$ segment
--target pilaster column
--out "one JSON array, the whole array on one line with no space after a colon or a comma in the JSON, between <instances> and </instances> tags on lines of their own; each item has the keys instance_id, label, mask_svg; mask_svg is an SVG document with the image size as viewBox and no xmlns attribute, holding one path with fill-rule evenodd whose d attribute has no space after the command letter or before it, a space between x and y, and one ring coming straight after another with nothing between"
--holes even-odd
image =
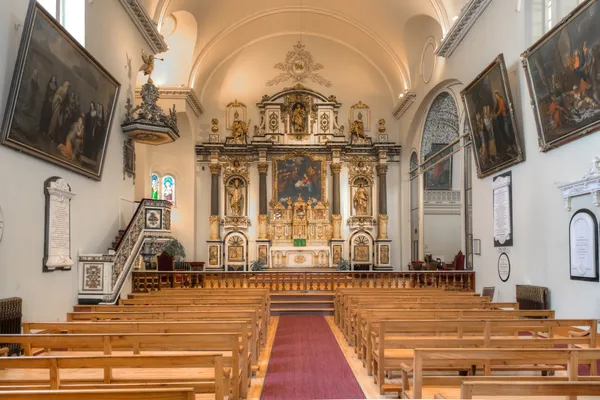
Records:
<instances>
[{"instance_id":1,"label":"pilaster column","mask_svg":"<svg viewBox=\"0 0 600 400\"><path fill-rule=\"evenodd\" d=\"M330 167L333 179L333 205L332 209L333 231L332 233L333 239L341 239L341 224L342 220L340 208L340 175L342 164L338 162L339 163L332 163Z\"/></svg>"},{"instance_id":2,"label":"pilaster column","mask_svg":"<svg viewBox=\"0 0 600 400\"><path fill-rule=\"evenodd\" d=\"M210 227L210 240L219 240L220 238L219 192L219 181L221 170L221 164L211 164L209 167L211 174L211 204Z\"/></svg>"},{"instance_id":3,"label":"pilaster column","mask_svg":"<svg viewBox=\"0 0 600 400\"><path fill-rule=\"evenodd\" d=\"M379 180L378 189L379 187L379 205L378 209L379 219L378 223L379 225L379 235L378 239L388 239L388 225L387 202L387 179L388 164L378 164L376 168Z\"/></svg>"},{"instance_id":4,"label":"pilaster column","mask_svg":"<svg viewBox=\"0 0 600 400\"><path fill-rule=\"evenodd\" d=\"M268 238L267 231L268 218L267 195L267 182L268 162L258 162L259 182L259 239L264 240Z\"/></svg>"}]
</instances>

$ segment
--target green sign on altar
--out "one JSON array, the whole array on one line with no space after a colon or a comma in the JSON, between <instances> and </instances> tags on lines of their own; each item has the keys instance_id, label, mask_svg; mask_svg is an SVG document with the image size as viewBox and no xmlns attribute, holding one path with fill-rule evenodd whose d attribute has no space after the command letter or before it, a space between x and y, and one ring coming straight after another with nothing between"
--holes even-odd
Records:
<instances>
[{"instance_id":1,"label":"green sign on altar","mask_svg":"<svg viewBox=\"0 0 600 400\"><path fill-rule=\"evenodd\" d=\"M305 247L306 245L306 239L294 239L294 247Z\"/></svg>"}]
</instances>

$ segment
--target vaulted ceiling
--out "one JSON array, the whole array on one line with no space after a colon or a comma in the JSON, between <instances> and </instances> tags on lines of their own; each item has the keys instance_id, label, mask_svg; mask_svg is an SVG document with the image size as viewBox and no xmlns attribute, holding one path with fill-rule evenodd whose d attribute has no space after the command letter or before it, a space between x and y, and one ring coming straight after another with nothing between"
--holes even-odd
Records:
<instances>
[{"instance_id":1,"label":"vaulted ceiling","mask_svg":"<svg viewBox=\"0 0 600 400\"><path fill-rule=\"evenodd\" d=\"M415 73L411 67L419 63L424 43L429 36L439 42L451 25L454 18L468 0L252 0L141 0L147 11L160 28L165 17L180 11L187 11L195 18L197 25L197 34L188 84L197 88L201 87L214 71L231 55L250 45L277 36L301 34L320 37L347 47L380 69L393 90L399 93L412 87Z\"/></svg>"}]
</instances>

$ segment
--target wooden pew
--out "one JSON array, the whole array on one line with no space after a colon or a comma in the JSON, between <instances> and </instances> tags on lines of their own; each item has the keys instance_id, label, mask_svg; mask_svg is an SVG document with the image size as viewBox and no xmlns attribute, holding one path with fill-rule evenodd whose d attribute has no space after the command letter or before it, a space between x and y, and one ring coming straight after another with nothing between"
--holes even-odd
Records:
<instances>
[{"instance_id":1,"label":"wooden pew","mask_svg":"<svg viewBox=\"0 0 600 400\"><path fill-rule=\"evenodd\" d=\"M429 297L433 298L442 297L455 297L459 298L474 297L478 297L479 293L469 292L463 292L445 291L438 289L387 289L383 288L373 289L345 288L343 289L337 289L334 298L334 310L335 322L339 325L341 320L342 310L350 297L351 298L360 296L379 297L386 295L387 296L406 297L408 298L417 297Z\"/></svg>"},{"instance_id":2,"label":"wooden pew","mask_svg":"<svg viewBox=\"0 0 600 400\"><path fill-rule=\"evenodd\" d=\"M598 396L600 392L600 382L548 382L530 381L526 382L514 381L467 381L462 383L460 399L471 399L475 396L484 396L488 397L493 396L507 397L540 396L548 397L559 396Z\"/></svg>"},{"instance_id":3,"label":"wooden pew","mask_svg":"<svg viewBox=\"0 0 600 400\"><path fill-rule=\"evenodd\" d=\"M558 345L595 347L595 339L593 342L589 335L575 338L559 338L554 336L555 330L560 327L587 326L589 331L596 333L597 329L597 320L427 320L406 320L402 321L381 321L378 337L372 336L372 355L367 362L372 362L374 374L382 392L387 390L396 391L394 387L386 386L384 381L386 372L398 370L404 365L409 365L414 355L414 348L458 347L489 348L499 347L516 348L522 347L553 348ZM519 332L531 332L531 337L520 337ZM367 372L371 372L369 363Z\"/></svg>"},{"instance_id":4,"label":"wooden pew","mask_svg":"<svg viewBox=\"0 0 600 400\"><path fill-rule=\"evenodd\" d=\"M134 389L94 390L77 390L43 391L12 391L4 392L0 391L0 399L23 400L195 400L195 395L194 390L190 388L172 389Z\"/></svg>"},{"instance_id":5,"label":"wooden pew","mask_svg":"<svg viewBox=\"0 0 600 400\"><path fill-rule=\"evenodd\" d=\"M222 351L223 357L222 362L224 367L230 369L231 385L231 392L235 400L245 396L249 385L247 365L248 351L247 341L243 343L239 333L218 333L206 334L190 333L131 334L115 333L117 334L64 334L54 335L50 334L34 335L0 335L0 339L7 343L17 343L24 349L25 356L33 356L32 348L39 348L45 349L44 355L59 355L68 350L70 356L74 352L84 352L86 356L90 352L100 352L106 355L112 355L116 352L130 352L136 355L148 352L170 352L176 354L183 352L193 352ZM56 349L58 354L53 353Z\"/></svg>"},{"instance_id":6,"label":"wooden pew","mask_svg":"<svg viewBox=\"0 0 600 400\"><path fill-rule=\"evenodd\" d=\"M435 296L422 296L418 295L408 296L393 294L383 294L359 295L357 296L353 295L345 297L340 304L340 327L342 330L355 314L357 309L360 305L375 304L383 306L387 304L391 306L393 304L438 303L443 303L446 301L454 303L484 304L490 304L490 300L488 297L458 296L447 296L443 294ZM500 305L494 305L493 308L500 308ZM510 307L515 307L513 302Z\"/></svg>"},{"instance_id":7,"label":"wooden pew","mask_svg":"<svg viewBox=\"0 0 600 400\"><path fill-rule=\"evenodd\" d=\"M344 324L348 332L348 337L351 338L354 331L361 323L361 319L366 315L366 310L389 309L393 309L397 310L404 309L442 309L446 308L463 309L473 309L510 310L519 310L519 304L511 302L509 303L491 303L488 301L479 301L479 299L488 299L486 298L479 298L475 301L461 299L457 300L453 299L427 299L415 302L407 303L406 299L394 299L387 301L379 299L371 301L365 301L350 307L346 315ZM354 345L354 343L350 342L350 345ZM456 307L449 306L456 305Z\"/></svg>"},{"instance_id":8,"label":"wooden pew","mask_svg":"<svg viewBox=\"0 0 600 400\"><path fill-rule=\"evenodd\" d=\"M119 333L123 334L140 333L236 333L241 335L242 346L250 351L248 362L247 361L249 376L253 370L252 365L253 360L258 358L256 354L252 354L257 347L256 340L247 329L251 321L199 321L195 322L107 322L97 323L91 322L23 323L23 334L104 334Z\"/></svg>"},{"instance_id":9,"label":"wooden pew","mask_svg":"<svg viewBox=\"0 0 600 400\"><path fill-rule=\"evenodd\" d=\"M505 303L483 303L455 302L447 299L445 300L440 300L415 303L399 303L387 304L387 309L402 310L440 310L449 309L456 310L460 309L467 310L500 310L507 306ZM355 331L358 327L351 313L349 313L343 318L345 319L344 326L345 327L344 334L350 346L355 345L354 338L356 335ZM516 303L511 303L517 307Z\"/></svg>"},{"instance_id":10,"label":"wooden pew","mask_svg":"<svg viewBox=\"0 0 600 400\"><path fill-rule=\"evenodd\" d=\"M25 390L125 389L172 388L193 388L196 393L215 393L215 399L224 400L225 392L222 354L204 354L202 355L188 355L148 356L144 355L128 356L44 357L16 357L0 358L0 391Z\"/></svg>"},{"instance_id":11,"label":"wooden pew","mask_svg":"<svg viewBox=\"0 0 600 400\"><path fill-rule=\"evenodd\" d=\"M161 305L129 306L101 305L93 306L75 306L75 312L137 312L141 311L148 312L187 312L231 310L233 311L240 310L245 311L252 310L256 312L257 316L257 322L259 325L259 331L262 345L265 345L264 340L266 340L266 334L268 327L267 314L265 310L260 310L260 307L255 304L217 304L208 304L206 305Z\"/></svg>"},{"instance_id":12,"label":"wooden pew","mask_svg":"<svg viewBox=\"0 0 600 400\"><path fill-rule=\"evenodd\" d=\"M415 349L413 361L410 365L402 366L402 393L404 398L432 398L438 394L446 398L460 398L461 385L463 381L541 381L541 382L562 380L575 381L592 381L599 382L600 378L596 376L588 377L578 376L578 367L580 363L588 364L600 360L600 349L488 349ZM490 371L486 371L484 376L450 376L434 372L446 369L447 367L466 368L472 365L480 365L485 363L491 365ZM524 371L535 373L542 368L548 368L559 365L567 365L567 373L566 377L546 376L523 376ZM504 371L517 370L522 372L518 375L500 375L490 376L494 366L504 367ZM410 373L413 377L412 386L409 377ZM424 371L429 371L426 376Z\"/></svg>"},{"instance_id":13,"label":"wooden pew","mask_svg":"<svg viewBox=\"0 0 600 400\"><path fill-rule=\"evenodd\" d=\"M255 311L247 310L234 310L236 311L222 309L218 311L212 310L208 311L184 312L154 312L150 311L136 312L95 312L67 313L67 322L88 321L100 322L111 321L137 321L141 322L145 321L152 322L179 321L216 321L223 320L227 321L236 320L250 320L251 332L253 337L257 338L261 337L260 327L257 321L257 316ZM253 359L253 367L258 365L259 345L252 349ZM266 337L266 331L263 337ZM257 341L252 342L257 344Z\"/></svg>"},{"instance_id":14,"label":"wooden pew","mask_svg":"<svg viewBox=\"0 0 600 400\"><path fill-rule=\"evenodd\" d=\"M372 348L372 337L378 337L379 333L379 325L380 321L400 320L430 320L434 319L438 320L459 319L510 319L533 318L554 319L555 313L553 310L520 310L516 311L510 310L368 310L367 317L361 322L362 326L356 330L356 343L361 343L362 351L359 347L359 351L367 360L367 366L370 371Z\"/></svg>"}]
</instances>

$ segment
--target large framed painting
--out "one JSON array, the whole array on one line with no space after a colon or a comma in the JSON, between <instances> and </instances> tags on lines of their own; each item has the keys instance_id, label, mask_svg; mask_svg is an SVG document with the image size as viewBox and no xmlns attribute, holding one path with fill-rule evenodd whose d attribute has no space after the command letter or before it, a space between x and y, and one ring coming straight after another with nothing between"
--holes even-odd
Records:
<instances>
[{"instance_id":1,"label":"large framed painting","mask_svg":"<svg viewBox=\"0 0 600 400\"><path fill-rule=\"evenodd\" d=\"M273 161L273 198L286 207L289 201L293 202L300 198L306 201L312 200L314 204L326 200L326 157L318 155L296 154L291 154L285 156L275 157Z\"/></svg>"},{"instance_id":2,"label":"large framed painting","mask_svg":"<svg viewBox=\"0 0 600 400\"><path fill-rule=\"evenodd\" d=\"M31 1L24 26L21 43L2 128L1 143L34 156L67 168L94 179L100 180L112 120L120 88L120 84L67 32L35 1Z\"/></svg>"},{"instance_id":3,"label":"large framed painting","mask_svg":"<svg viewBox=\"0 0 600 400\"><path fill-rule=\"evenodd\" d=\"M452 162L453 156L451 155L443 160L436 163L424 172L424 186L425 190L452 190ZM435 143L431 145L431 152L424 157L427 160L433 157L444 148L448 146L447 144L439 144ZM451 148L445 153L452 154L452 149ZM441 154L437 157L444 157L446 154Z\"/></svg>"},{"instance_id":4,"label":"large framed painting","mask_svg":"<svg viewBox=\"0 0 600 400\"><path fill-rule=\"evenodd\" d=\"M536 120L540 150L544 152L565 144L582 136L598 130L600 126L600 27L598 21L600 7L596 0L590 0L579 6L530 48L522 54L522 61L525 71Z\"/></svg>"},{"instance_id":5,"label":"large framed painting","mask_svg":"<svg viewBox=\"0 0 600 400\"><path fill-rule=\"evenodd\" d=\"M471 133L471 139L474 146L474 154L478 177L483 178L525 160L520 140L520 136L515 118L507 71L503 55L501 53L476 79L465 88L461 93Z\"/></svg>"}]
</instances>

